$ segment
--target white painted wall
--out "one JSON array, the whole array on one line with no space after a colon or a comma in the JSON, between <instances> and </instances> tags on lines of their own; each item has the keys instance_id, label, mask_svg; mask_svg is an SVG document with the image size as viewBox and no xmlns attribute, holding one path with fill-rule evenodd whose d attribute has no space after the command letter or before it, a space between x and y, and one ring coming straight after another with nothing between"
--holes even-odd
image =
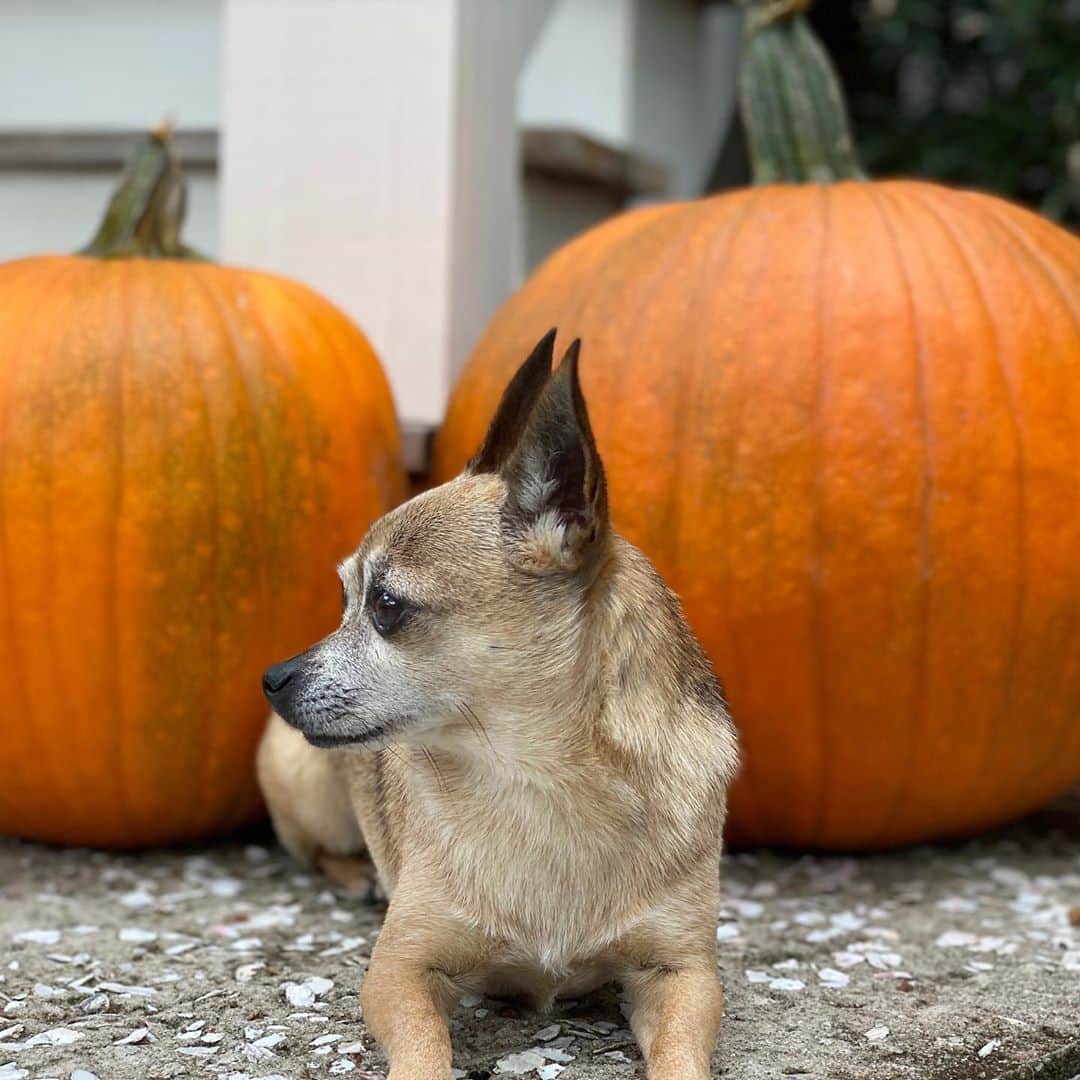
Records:
<instances>
[{"instance_id":1,"label":"white painted wall","mask_svg":"<svg viewBox=\"0 0 1080 1080\"><path fill-rule=\"evenodd\" d=\"M215 127L220 115L221 81L221 0L1 0L0 5L0 127L9 128L113 126L123 128L153 126L170 113L185 127Z\"/></svg>"},{"instance_id":2,"label":"white painted wall","mask_svg":"<svg viewBox=\"0 0 1080 1080\"><path fill-rule=\"evenodd\" d=\"M439 422L452 380L477 335L517 279L518 165L514 105L519 56L517 14L522 0L426 0L423 4L388 0L304 0L227 0L221 251L226 260L290 273L320 290L358 320L387 364L399 409L411 421Z\"/></svg>"},{"instance_id":3,"label":"white painted wall","mask_svg":"<svg viewBox=\"0 0 1080 1080\"><path fill-rule=\"evenodd\" d=\"M574 128L622 148L633 141L631 87L637 0L558 0L528 57L519 84L518 119L522 125Z\"/></svg>"}]
</instances>

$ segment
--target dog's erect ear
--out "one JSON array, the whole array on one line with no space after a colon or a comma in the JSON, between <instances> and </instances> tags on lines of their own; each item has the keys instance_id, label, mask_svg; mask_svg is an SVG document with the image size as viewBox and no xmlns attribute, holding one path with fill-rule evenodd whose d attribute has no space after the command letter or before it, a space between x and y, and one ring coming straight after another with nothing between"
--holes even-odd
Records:
<instances>
[{"instance_id":1,"label":"dog's erect ear","mask_svg":"<svg viewBox=\"0 0 1080 1080\"><path fill-rule=\"evenodd\" d=\"M481 448L466 467L466 471L473 474L499 471L509 458L515 447L533 408L551 374L556 329L552 328L539 342L511 380L503 394Z\"/></svg>"},{"instance_id":2,"label":"dog's erect ear","mask_svg":"<svg viewBox=\"0 0 1080 1080\"><path fill-rule=\"evenodd\" d=\"M579 340L575 340L538 400L513 453L501 471L509 492L502 513L505 536L512 546L514 561L532 572L573 571L582 568L603 548L609 525L605 478L582 394L578 370Z\"/></svg>"}]
</instances>

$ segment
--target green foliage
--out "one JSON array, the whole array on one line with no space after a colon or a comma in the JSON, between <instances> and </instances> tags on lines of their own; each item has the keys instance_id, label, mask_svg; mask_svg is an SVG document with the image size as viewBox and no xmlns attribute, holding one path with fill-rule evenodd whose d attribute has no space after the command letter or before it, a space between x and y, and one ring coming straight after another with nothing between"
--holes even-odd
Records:
<instances>
[{"instance_id":1,"label":"green foliage","mask_svg":"<svg viewBox=\"0 0 1080 1080\"><path fill-rule=\"evenodd\" d=\"M1080 0L856 0L854 6L859 21L858 76L848 88L852 115L864 161L871 174L918 176L988 190L1027 204L1054 220L1080 224Z\"/></svg>"}]
</instances>

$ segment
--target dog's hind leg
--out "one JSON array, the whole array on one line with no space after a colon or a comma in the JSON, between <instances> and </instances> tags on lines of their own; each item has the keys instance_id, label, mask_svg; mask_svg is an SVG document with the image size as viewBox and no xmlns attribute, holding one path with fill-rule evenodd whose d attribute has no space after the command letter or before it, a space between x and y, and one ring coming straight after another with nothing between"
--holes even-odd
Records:
<instances>
[{"instance_id":1,"label":"dog's hind leg","mask_svg":"<svg viewBox=\"0 0 1080 1080\"><path fill-rule=\"evenodd\" d=\"M334 753L315 748L276 714L271 714L257 752L256 763L258 780L280 843L303 865L322 869L334 882L356 892L367 893L374 883L374 868L364 852L364 839L350 798L346 778L341 774Z\"/></svg>"}]
</instances>

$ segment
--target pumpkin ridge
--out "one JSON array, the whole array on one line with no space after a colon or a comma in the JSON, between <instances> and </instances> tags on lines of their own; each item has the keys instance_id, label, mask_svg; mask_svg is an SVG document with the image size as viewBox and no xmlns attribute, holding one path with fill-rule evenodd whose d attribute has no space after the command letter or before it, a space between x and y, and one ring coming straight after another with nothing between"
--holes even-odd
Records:
<instances>
[{"instance_id":1,"label":"pumpkin ridge","mask_svg":"<svg viewBox=\"0 0 1080 1080\"><path fill-rule=\"evenodd\" d=\"M828 721L828 687L826 675L824 619L822 605L825 540L824 524L825 510L824 486L826 449L825 427L823 419L828 383L828 356L826 328L827 321L826 270L829 264L833 203L829 185L820 185L821 201L822 238L817 264L817 313L814 346L818 374L813 417L815 456L814 478L812 566L809 577L811 634L814 642L814 671L816 714L816 732L820 758L819 796L808 831L811 836L818 834L829 816L829 793L832 781L829 748L833 740Z\"/></svg>"},{"instance_id":2,"label":"pumpkin ridge","mask_svg":"<svg viewBox=\"0 0 1080 1080\"><path fill-rule=\"evenodd\" d=\"M1055 272L1045 254L1015 231L1006 213L994 213L989 215L1000 233L1005 235L1012 249L1024 258L1033 270L1051 284L1053 290L1061 299L1063 309L1067 311L1080 339L1080 319L1068 293ZM1070 756L1061 752L1068 745L1067 736L1071 733L1080 733L1080 727L1070 715L1068 708L1064 708L1057 729L1053 734L1042 753L1017 782L1016 787L1021 790L1031 787L1031 782L1044 773L1048 765L1060 756L1062 760L1070 760ZM1066 640L1075 637L1078 618L1074 608ZM1068 649L1061 670L1061 684L1067 684L1069 675Z\"/></svg>"},{"instance_id":3,"label":"pumpkin ridge","mask_svg":"<svg viewBox=\"0 0 1080 1080\"><path fill-rule=\"evenodd\" d=\"M725 491L724 538L721 547L724 553L724 590L723 617L728 629L728 638L732 645L729 656L731 671L718 673L727 690L729 680L735 684L739 683L737 673L740 668L739 634L732 624L732 564L733 530L730 512L730 493ZM751 779L759 772L744 742L739 776L743 807L753 803L754 812L747 815L744 808L743 817L754 823L760 822L765 811L758 797L758 784ZM728 437L728 485L734 475L740 424L745 409L740 392L735 395L736 404ZM764 244L759 244L758 259L752 275L748 277L745 296L748 302L760 287L769 268L768 247ZM743 214L748 220L754 217L751 213L766 196L767 187L753 187L744 193ZM751 327L744 322L734 353L738 355L748 354L747 339ZM751 825L744 825L744 832L749 836L755 836L756 829ZM742 380L742 366L737 368L737 379ZM735 234L731 235L729 252L734 245ZM737 714L733 717L738 728L739 718Z\"/></svg>"},{"instance_id":4,"label":"pumpkin ridge","mask_svg":"<svg viewBox=\"0 0 1080 1080\"><path fill-rule=\"evenodd\" d=\"M250 280L253 286L253 301L249 310L252 318L267 345L267 355L273 357L274 368L285 379L303 380L305 375L279 334L275 335L268 324L265 309L269 304L289 312L289 325L304 327L309 337L318 338L326 348L327 337L321 324L310 307L307 290L288 279L256 270ZM311 405L305 398L303 431L307 461L314 469L317 457L311 439ZM267 578L267 585L273 618L267 622L275 628L280 626L276 594ZM339 379L338 392L346 398L351 390L351 381L347 386ZM328 351L337 359L336 347L331 346ZM229 807L231 813L237 802L235 798ZM260 426L262 430L270 418L265 418ZM302 558L309 557L305 551L296 556ZM319 303L326 303L318 296Z\"/></svg>"},{"instance_id":5,"label":"pumpkin ridge","mask_svg":"<svg viewBox=\"0 0 1080 1080\"><path fill-rule=\"evenodd\" d=\"M729 254L734 237L747 217L748 199L735 214L723 219L720 236L707 245L707 263L711 270L720 261L713 248L723 243L724 254ZM697 389L701 381L702 356L705 351L704 343L699 340L690 365L690 374L681 382L677 415L685 421L688 403L698 396ZM678 504L682 501L678 484L668 485L666 515L671 522L672 547L676 554L676 567L682 562L678 555L682 549L680 533L681 517L678 513ZM703 297L713 280L709 274L699 274L696 288L687 306L687 311L701 312L707 306ZM683 476L686 453L686 442L680 439L676 446L675 472L676 476ZM696 236L696 230L690 229L681 247L674 253L676 257L680 257L687 243Z\"/></svg>"},{"instance_id":6,"label":"pumpkin ridge","mask_svg":"<svg viewBox=\"0 0 1080 1080\"><path fill-rule=\"evenodd\" d=\"M130 782L126 711L124 707L124 682L120 657L121 648L120 611L120 555L119 546L120 524L123 519L126 489L126 444L125 429L127 413L125 406L125 358L131 346L132 327L126 285L130 263L117 263L116 278L116 300L121 328L116 354L114 378L115 388L115 493L111 516L111 536L107 539L109 582L106 591L113 598L109 606L109 635L111 646L108 650L112 668L114 722L110 727L115 734L115 767L112 772L116 779L116 796L124 817L139 843L143 835L141 815L135 812L132 787Z\"/></svg>"},{"instance_id":7,"label":"pumpkin ridge","mask_svg":"<svg viewBox=\"0 0 1080 1080\"><path fill-rule=\"evenodd\" d=\"M1003 701L997 717L992 717L983 744L980 767L973 772L966 791L957 792L958 802L966 802L980 774L990 767L1002 720L1012 712L1015 688L1016 668L1027 587L1028 554L1026 536L1026 512L1027 508L1025 474L1027 461L1015 388L1005 368L1000 331L969 250L951 223L937 209L931 201L914 192L916 198L939 224L956 252L973 287L993 342L991 352L1007 401L1016 454L1015 482L1016 504L1016 533L1014 540L1017 573L1013 601Z\"/></svg>"},{"instance_id":8,"label":"pumpkin ridge","mask_svg":"<svg viewBox=\"0 0 1080 1080\"><path fill-rule=\"evenodd\" d=\"M45 418L39 434L43 446L47 447L44 458L47 463L47 479L42 486L48 491L44 552L51 578L63 572L58 558L56 481L57 465L56 441L59 424L57 418L57 379L48 379ZM55 591L48 596L37 600L44 612L43 637L51 642L49 651L56 661L52 666L50 675L53 689L63 715L73 719L79 714L72 706L73 696L70 692L65 674L63 638L57 621ZM91 789L86 781L84 755L76 753L68 755L64 771L65 782L75 781L75 790L69 805L76 817L79 813L80 793ZM81 273L77 264L65 261L58 280L53 282L53 296L64 298L68 308L76 306L77 286ZM49 352L62 351L66 344L63 329L65 322L54 305L49 324L57 337L49 340ZM4 430L0 438L6 445L7 434Z\"/></svg>"},{"instance_id":9,"label":"pumpkin ridge","mask_svg":"<svg viewBox=\"0 0 1080 1080\"><path fill-rule=\"evenodd\" d=\"M51 494L55 490L56 464L56 382L52 378L48 382L44 445L48 447L46 457L48 478L45 486ZM72 762L73 755L68 757L62 774L65 786L74 783L75 791L69 791L68 807L76 817L80 812L80 796L85 778L81 780L83 761ZM58 658L62 656L63 644L55 613L55 594L51 594L47 602L39 600L45 613L43 636L51 640L51 654ZM65 298L68 306L73 308L76 291L70 287L81 276L78 266L66 261L61 265L59 279L53 282L53 296ZM55 498L49 497L48 504L45 552L51 576L57 573L57 556ZM51 681L62 712L66 716L71 717L74 712L71 706L72 697L64 675L64 665L58 661L51 668ZM58 332L64 324L62 318L57 318L57 308L53 306L50 321L50 329ZM7 434L6 429L0 436L6 445ZM54 347L54 340L50 337L49 345ZM46 755L51 750L46 743Z\"/></svg>"},{"instance_id":10,"label":"pumpkin ridge","mask_svg":"<svg viewBox=\"0 0 1080 1080\"><path fill-rule=\"evenodd\" d=\"M1080 338L1080 309L1075 306L1069 291L1058 276L1056 269L1052 269L1046 254L1037 247L1033 246L1027 238L1017 230L1009 215L998 211L995 207L991 217L1004 233L1011 237L1013 248L1022 250L1033 264L1040 270L1062 299L1062 305L1068 312Z\"/></svg>"},{"instance_id":11,"label":"pumpkin ridge","mask_svg":"<svg viewBox=\"0 0 1080 1080\"><path fill-rule=\"evenodd\" d=\"M266 372L283 371L287 356L267 324L261 300L254 286L256 279L271 280L258 272L242 271L244 284L250 290L251 302L247 310L251 327L256 330L263 342L262 355L268 360L263 364ZM269 527L270 515L260 515L264 557L260 562L260 606L265 616L261 619L268 647L276 641L280 620L276 592L271 586L270 572L273 550ZM242 355L236 353L237 367L242 371L242 382L253 420L264 504L268 506L271 483L271 473L267 448L267 424L273 420L256 408ZM225 807L231 816L244 792L236 792ZM272 654L272 648L267 648L267 655Z\"/></svg>"},{"instance_id":12,"label":"pumpkin ridge","mask_svg":"<svg viewBox=\"0 0 1080 1080\"><path fill-rule=\"evenodd\" d=\"M726 519L725 554L725 572L726 590L725 617L729 626L729 636L733 643L732 659L738 669L742 655L739 646L739 632L731 624L731 600L734 558L732 554L734 543L734 531L729 513ZM736 473L736 465L739 455L739 439L746 410L743 368L741 364L736 368L739 384L729 441L729 466L727 474L729 486ZM759 785L750 778L762 775L756 768L751 754L747 751L743 765L743 806L752 802L757 812L750 817L759 823L764 819L770 826L768 808L759 799ZM752 303L752 299L763 286L765 278L770 268L770 250L767 243L761 242L757 263L748 281L745 296L748 306ZM758 220L753 212L767 197L767 188L755 187L747 194L744 211L749 219ZM747 340L751 331L750 322L743 322L736 351L741 356L750 354ZM738 726L738 715L734 720Z\"/></svg>"},{"instance_id":13,"label":"pumpkin ridge","mask_svg":"<svg viewBox=\"0 0 1080 1080\"><path fill-rule=\"evenodd\" d=\"M2 436L6 428L10 390L6 394L4 384L0 382L0 585L10 605L10 591L6 586L7 577L5 510L3 497L4 485L4 447L6 443ZM11 793L11 786L21 784L22 776L21 770L11 770L12 775L7 776L7 784L0 787L0 810L9 821L14 819L11 809L26 801L26 786L21 787L24 796L20 799L16 793L14 804L5 800ZM11 277L5 284L10 288L18 288L20 281L24 283L28 278L33 280L37 266L34 259L29 258L8 264L4 277ZM1 614L9 624L11 619L6 618L9 608L6 604ZM23 715L27 713L25 689L23 695L24 702ZM27 314L26 319L28 325L31 315ZM0 364L0 373L6 369ZM12 310L19 310L13 304ZM8 633L13 637L10 627ZM16 340L19 335L13 335Z\"/></svg>"},{"instance_id":14,"label":"pumpkin ridge","mask_svg":"<svg viewBox=\"0 0 1080 1080\"><path fill-rule=\"evenodd\" d=\"M722 286L724 265L732 250L736 237L741 233L749 218L749 210L757 201L758 192L754 191L745 198L733 212L725 216L719 229L703 245L704 257L699 260L700 273L696 274L697 284L689 310L704 314L710 306L718 281ZM671 549L673 553L673 569L678 580L684 580L685 524L689 511L697 521L701 508L696 504L688 507L681 483L671 483L669 487L667 515L671 522ZM680 385L678 416L686 423L689 403L700 399L705 368L710 359L705 340L700 338L690 360L689 371ZM677 439L674 473L678 478L687 476L687 439Z\"/></svg>"},{"instance_id":15,"label":"pumpkin ridge","mask_svg":"<svg viewBox=\"0 0 1080 1080\"><path fill-rule=\"evenodd\" d=\"M7 602L3 613L11 651L9 669L13 684L21 689L23 730L32 733L32 742L37 745L39 760L47 762L53 782L52 788L69 812L73 809L65 783L59 781L51 748L41 736L31 706L26 676L23 670L23 657L19 645L13 615L12 577L8 536L8 513L4 493L8 487L6 478L10 420L12 408L12 375L20 345L26 341L43 305L41 297L51 298L57 295L52 287L38 294L38 304L26 304L23 319L12 339L8 364L0 366L0 371L6 372L6 380L0 387L0 579ZM66 267L61 263L53 263L50 268L57 271L47 279L51 287L63 279ZM36 286L35 264L27 259L23 276ZM25 801L32 801L29 787L24 785ZM19 783L20 770L14 769L15 783Z\"/></svg>"},{"instance_id":16,"label":"pumpkin ridge","mask_svg":"<svg viewBox=\"0 0 1080 1080\"><path fill-rule=\"evenodd\" d=\"M901 771L891 803L886 809L880 829L868 842L875 847L881 846L893 830L902 807L905 788L909 788L927 715L928 680L927 663L930 647L931 576L930 571L930 532L933 515L934 469L934 441L928 405L928 392L926 343L911 273L896 229L882 203L889 190L886 186L866 184L866 189L875 205L892 245L899 274L904 286L906 302L915 345L913 364L923 449L918 544L919 568L919 638L914 717L908 737L906 767Z\"/></svg>"},{"instance_id":17,"label":"pumpkin ridge","mask_svg":"<svg viewBox=\"0 0 1080 1080\"><path fill-rule=\"evenodd\" d=\"M214 554L208 574L211 581L212 639L211 683L214 696L207 704L211 709L210 752L200 755L203 785L200 790L201 799L192 801L188 826L195 834L204 830L203 820L210 817L206 804L216 797L218 786L213 780L221 765L223 736L231 731L223 716L212 719L225 710L218 706L221 681L217 676L220 666L220 589L218 585L223 507L220 471L228 448L215 432L208 391L202 370L201 359L188 340L189 366L201 388L207 434L215 462L213 492ZM202 294L205 309L210 312L228 346L219 351L227 355L235 386L241 390L237 396L244 404L250 420L250 434L259 464L259 498L265 506L265 483L262 440L256 422L248 385L240 364L236 329L221 303L210 277L201 267L193 267L190 278L195 290ZM231 816L232 803L244 794L239 786L233 790L231 802L219 808L227 819ZM265 515L255 514L264 532L262 542L265 553ZM187 279L186 268L178 267L181 288ZM210 267L219 277L228 271ZM264 559L258 561L264 577Z\"/></svg>"}]
</instances>

